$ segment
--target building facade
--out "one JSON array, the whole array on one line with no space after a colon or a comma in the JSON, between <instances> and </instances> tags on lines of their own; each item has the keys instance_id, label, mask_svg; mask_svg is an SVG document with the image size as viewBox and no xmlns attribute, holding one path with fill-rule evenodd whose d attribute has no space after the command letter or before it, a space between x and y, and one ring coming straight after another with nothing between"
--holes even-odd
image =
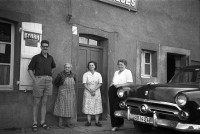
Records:
<instances>
[{"instance_id":1,"label":"building facade","mask_svg":"<svg viewBox=\"0 0 200 134\"><path fill-rule=\"evenodd\" d=\"M53 75L53 79L62 70L64 63L71 62L73 66L73 72L77 73L76 94L77 99L76 114L76 120L84 120L85 116L82 112L82 100L83 92L82 77L83 73L87 71L87 64L91 59L98 63L97 71L101 73L103 78L103 84L101 91L104 111L101 118L106 119L109 114L107 91L112 79L114 72L117 68L117 60L122 58L128 60L128 67L132 72L135 84L144 84L150 82L168 82L178 68L182 66L194 64L200 64L200 0L102 0L20 0L16 1L8 0L0 0L0 72L1 76L0 81L0 128L11 128L30 127L32 124L32 93L31 80L27 71L27 66L31 58L35 54L40 53L40 41L43 39L49 40L50 44L49 53L53 56L57 66ZM47 105L47 122L53 125L57 123L57 118L52 114L56 95L56 88L54 88L54 94L50 98Z\"/></svg>"}]
</instances>

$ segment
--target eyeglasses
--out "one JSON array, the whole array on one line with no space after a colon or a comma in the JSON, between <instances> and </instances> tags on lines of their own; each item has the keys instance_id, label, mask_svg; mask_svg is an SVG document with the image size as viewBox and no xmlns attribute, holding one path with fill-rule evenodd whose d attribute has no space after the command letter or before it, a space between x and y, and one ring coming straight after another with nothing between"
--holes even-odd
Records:
<instances>
[{"instance_id":1,"label":"eyeglasses","mask_svg":"<svg viewBox=\"0 0 200 134\"><path fill-rule=\"evenodd\" d=\"M40 46L43 48L48 48L48 46Z\"/></svg>"}]
</instances>

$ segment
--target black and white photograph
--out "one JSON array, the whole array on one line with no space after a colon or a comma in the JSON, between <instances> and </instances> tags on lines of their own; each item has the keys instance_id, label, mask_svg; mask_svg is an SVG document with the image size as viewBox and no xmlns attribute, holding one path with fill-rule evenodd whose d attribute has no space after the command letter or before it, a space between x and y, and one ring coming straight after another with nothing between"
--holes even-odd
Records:
<instances>
[{"instance_id":1,"label":"black and white photograph","mask_svg":"<svg viewBox=\"0 0 200 134\"><path fill-rule=\"evenodd\" d=\"M0 0L0 134L116 134L167 134L200 133L200 0Z\"/></svg>"}]
</instances>

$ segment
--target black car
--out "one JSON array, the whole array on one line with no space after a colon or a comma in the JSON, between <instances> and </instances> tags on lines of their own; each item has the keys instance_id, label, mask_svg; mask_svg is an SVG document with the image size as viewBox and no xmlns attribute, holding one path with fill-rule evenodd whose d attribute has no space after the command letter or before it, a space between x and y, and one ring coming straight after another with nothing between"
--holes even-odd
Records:
<instances>
[{"instance_id":1,"label":"black car","mask_svg":"<svg viewBox=\"0 0 200 134\"><path fill-rule=\"evenodd\" d=\"M134 125L136 129L143 132L147 132L151 131L153 127L165 127L177 130L177 131L190 132L200 132L200 91L199 87L200 77L200 66L194 65L196 66L190 66L184 67L178 70L178 71L175 75L171 80L171 81L165 84L150 84L139 86L133 86L129 91L121 89L118 92L118 97L124 98L119 104L122 110L115 111L115 116L124 118L133 121Z\"/></svg>"}]
</instances>

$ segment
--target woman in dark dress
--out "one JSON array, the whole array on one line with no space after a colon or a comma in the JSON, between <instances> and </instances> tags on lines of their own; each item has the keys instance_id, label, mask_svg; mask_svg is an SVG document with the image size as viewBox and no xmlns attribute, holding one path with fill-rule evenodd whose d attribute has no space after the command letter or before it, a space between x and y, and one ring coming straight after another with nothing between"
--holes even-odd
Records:
<instances>
[{"instance_id":1,"label":"woman in dark dress","mask_svg":"<svg viewBox=\"0 0 200 134\"><path fill-rule=\"evenodd\" d=\"M76 103L75 96L75 87L74 89L76 79L75 75L71 72L72 66L70 63L66 63L64 66L64 71L60 72L57 76L54 82L54 83L58 88L58 94L56 99L54 111L54 115L58 116L59 118L59 125L57 125L61 128L62 128L66 127L63 125L63 118L66 118L68 123L67 122L67 127L72 127L71 120L71 118L75 116L75 101Z\"/></svg>"}]
</instances>

